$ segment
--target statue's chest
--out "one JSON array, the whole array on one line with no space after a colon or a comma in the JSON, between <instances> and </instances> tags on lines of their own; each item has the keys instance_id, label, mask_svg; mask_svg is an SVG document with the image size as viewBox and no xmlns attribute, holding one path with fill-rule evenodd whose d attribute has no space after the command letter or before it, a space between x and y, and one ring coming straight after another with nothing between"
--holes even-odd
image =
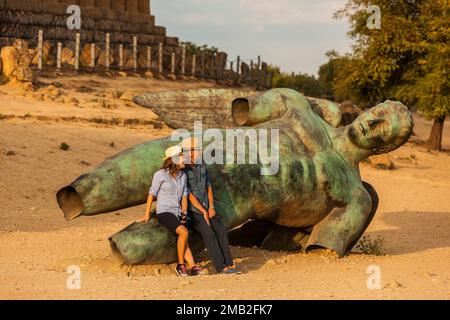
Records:
<instances>
[{"instance_id":1,"label":"statue's chest","mask_svg":"<svg viewBox=\"0 0 450 320\"><path fill-rule=\"evenodd\" d=\"M349 163L337 153L333 151L327 151L325 152L321 152L314 156L314 162L316 170L316 177L319 191L326 193L327 198L333 201L337 201L347 203L351 200L351 195L353 191L361 185L361 180L358 172L356 168L351 167Z\"/></svg>"}]
</instances>

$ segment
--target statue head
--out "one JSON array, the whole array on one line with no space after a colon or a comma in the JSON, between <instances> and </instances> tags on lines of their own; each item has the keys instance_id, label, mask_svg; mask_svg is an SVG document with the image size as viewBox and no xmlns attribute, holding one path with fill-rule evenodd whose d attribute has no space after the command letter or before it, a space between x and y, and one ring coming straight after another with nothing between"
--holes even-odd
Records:
<instances>
[{"instance_id":1,"label":"statue head","mask_svg":"<svg viewBox=\"0 0 450 320\"><path fill-rule=\"evenodd\" d=\"M401 103L388 100L361 114L349 127L349 137L352 143L361 149L369 150L374 154L379 154L392 151L404 144L408 140L412 133L414 124L412 115L408 108Z\"/></svg>"}]
</instances>

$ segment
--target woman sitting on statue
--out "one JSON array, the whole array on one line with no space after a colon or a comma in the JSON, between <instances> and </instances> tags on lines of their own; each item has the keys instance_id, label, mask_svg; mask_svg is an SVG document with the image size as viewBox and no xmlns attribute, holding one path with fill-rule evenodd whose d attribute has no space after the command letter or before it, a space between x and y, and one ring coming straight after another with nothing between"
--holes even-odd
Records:
<instances>
[{"instance_id":1,"label":"woman sitting on statue","mask_svg":"<svg viewBox=\"0 0 450 320\"><path fill-rule=\"evenodd\" d=\"M186 262L190 270L190 276L202 274L203 270L195 263L193 255L188 243L189 232L185 225L187 220L188 191L186 174L182 170L185 166L182 150L180 146L175 146L168 148L165 152L165 156L162 168L154 174L147 201L145 215L135 222L149 222L151 215L151 209L153 201L157 198L156 211L158 222L166 227L169 231L178 234L177 244L178 262L176 269L177 274L182 277L188 276Z\"/></svg>"}]
</instances>

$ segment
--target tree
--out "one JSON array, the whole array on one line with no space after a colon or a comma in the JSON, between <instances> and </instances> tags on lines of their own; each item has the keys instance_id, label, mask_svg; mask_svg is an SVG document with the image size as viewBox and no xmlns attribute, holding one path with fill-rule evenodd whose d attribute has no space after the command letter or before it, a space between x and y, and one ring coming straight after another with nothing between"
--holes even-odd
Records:
<instances>
[{"instance_id":1,"label":"tree","mask_svg":"<svg viewBox=\"0 0 450 320\"><path fill-rule=\"evenodd\" d=\"M272 87L277 88L290 88L298 91L308 96L317 97L321 97L322 91L319 81L312 75L305 74L301 73L296 74L294 73L289 74L284 72L281 72L279 67L270 65L268 67L268 72L273 74L272 81Z\"/></svg>"},{"instance_id":2,"label":"tree","mask_svg":"<svg viewBox=\"0 0 450 320\"><path fill-rule=\"evenodd\" d=\"M381 29L369 29L366 24L370 14L367 10L369 4L369 0L349 0L345 8L336 13L336 17L347 17L351 25L350 35L355 41L352 54L345 57L341 57L337 68L335 65L333 88L334 92L347 93L361 105L371 105L387 99L399 100L412 107L423 112L425 116L435 120L427 143L429 148L441 150L442 132L445 118L450 115L450 39L450 2L446 0L379 0L375 3L380 7L382 15Z\"/></svg>"}]
</instances>

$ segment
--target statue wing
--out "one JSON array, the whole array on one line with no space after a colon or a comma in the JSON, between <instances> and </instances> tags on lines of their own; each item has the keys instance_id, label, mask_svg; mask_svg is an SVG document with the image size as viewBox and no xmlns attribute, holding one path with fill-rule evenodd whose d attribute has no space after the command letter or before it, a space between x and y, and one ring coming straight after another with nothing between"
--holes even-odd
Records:
<instances>
[{"instance_id":1,"label":"statue wing","mask_svg":"<svg viewBox=\"0 0 450 320\"><path fill-rule=\"evenodd\" d=\"M159 116L170 128L177 129L181 128L192 130L194 121L202 121L203 128L228 128L245 125L250 126L279 118L285 113L286 107L283 100L276 89L265 92L239 89L188 89L181 90L142 94L134 97L133 101L140 106L150 109ZM333 127L337 127L341 123L342 115L337 104L326 100L306 97L314 111Z\"/></svg>"},{"instance_id":2,"label":"statue wing","mask_svg":"<svg viewBox=\"0 0 450 320\"><path fill-rule=\"evenodd\" d=\"M233 121L232 110L233 105L239 103L240 99L247 99L263 93L248 90L230 89L189 89L185 90L181 90L144 94L134 97L133 101L140 106L150 109L164 120L168 126L174 129L183 128L192 130L194 121L202 121L203 128L228 128L237 126Z\"/></svg>"}]
</instances>

